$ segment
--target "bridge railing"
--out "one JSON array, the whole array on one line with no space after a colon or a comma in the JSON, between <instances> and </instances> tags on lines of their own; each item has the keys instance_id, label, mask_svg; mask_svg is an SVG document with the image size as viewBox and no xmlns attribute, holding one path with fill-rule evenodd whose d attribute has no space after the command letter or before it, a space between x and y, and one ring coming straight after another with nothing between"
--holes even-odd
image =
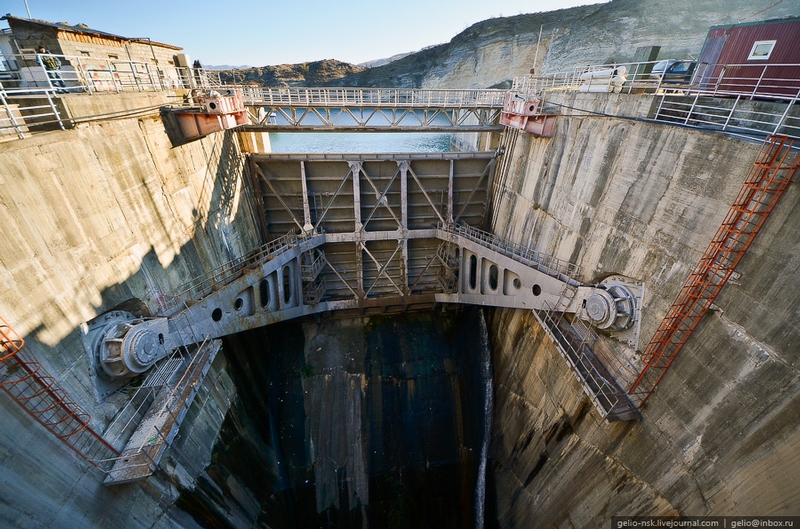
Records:
<instances>
[{"instance_id":1,"label":"bridge railing","mask_svg":"<svg viewBox=\"0 0 800 529\"><path fill-rule=\"evenodd\" d=\"M533 311L534 315L555 345L560 354L566 361L594 405L601 417L607 419L623 398L623 394L613 381L604 375L601 365L593 354L591 348L596 338L590 334L577 332L571 326L571 322L565 319L563 313L546 309Z\"/></svg>"},{"instance_id":2,"label":"bridge railing","mask_svg":"<svg viewBox=\"0 0 800 529\"><path fill-rule=\"evenodd\" d=\"M280 254L298 245L298 235L290 233L265 244L244 256L232 260L203 275L196 277L180 286L175 291L164 303L163 309L179 307L191 300L199 300L209 295L218 288L226 285L241 277L249 270L263 262Z\"/></svg>"},{"instance_id":3,"label":"bridge railing","mask_svg":"<svg viewBox=\"0 0 800 529\"><path fill-rule=\"evenodd\" d=\"M579 284L580 266L535 250L527 248L487 232L466 225L439 223L437 229L458 235L473 241L548 275L575 285Z\"/></svg>"},{"instance_id":4,"label":"bridge railing","mask_svg":"<svg viewBox=\"0 0 800 529\"><path fill-rule=\"evenodd\" d=\"M357 107L387 106L402 108L502 108L506 91L493 89L457 90L450 90L383 88L277 88L246 86L242 87L245 103L249 105L259 105L275 107Z\"/></svg>"},{"instance_id":5,"label":"bridge railing","mask_svg":"<svg viewBox=\"0 0 800 529\"><path fill-rule=\"evenodd\" d=\"M616 63L577 67L571 70L538 76L528 75L515 78L510 91L519 93L536 94L551 89L595 91L586 89L588 83L597 87L610 84L611 72L617 72L625 78L616 91L624 93L655 93L680 91L689 94L699 93L705 95L755 97L795 101L800 99L800 63L764 64L722 64L698 63L691 72L682 77L678 74L653 72L653 68L659 61ZM605 76L599 75L600 71L610 74Z\"/></svg>"}]
</instances>

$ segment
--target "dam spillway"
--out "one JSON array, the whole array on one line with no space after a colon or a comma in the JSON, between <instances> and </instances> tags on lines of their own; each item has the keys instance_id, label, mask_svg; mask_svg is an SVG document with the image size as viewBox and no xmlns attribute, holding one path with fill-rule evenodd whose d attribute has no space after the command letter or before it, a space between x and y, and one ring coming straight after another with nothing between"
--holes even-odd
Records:
<instances>
[{"instance_id":1,"label":"dam spillway","mask_svg":"<svg viewBox=\"0 0 800 529\"><path fill-rule=\"evenodd\" d=\"M741 276L722 296L696 336L697 344L683 355L648 406L642 423L607 426L589 406L581 389L529 311L496 310L487 317L493 346L496 400L490 457L499 526L567 520L580 527L603 526L606 512L671 513L752 513L765 504L771 512L790 512L798 494L795 484L768 477L797 475L795 401L793 297L798 279L789 249L798 244L788 227L795 224L796 187L792 187L740 269ZM145 315L165 304L162 293L255 247L257 230L241 178L237 137L227 132L173 149L157 116L85 125L69 131L48 133L0 146L3 165L19 177L7 180L2 201L9 211L3 261L7 279L3 296L6 312L47 367L75 397L105 421L80 337L79 325L104 311L120 307ZM667 126L597 117L562 117L549 140L509 133L505 168L493 184L492 229L500 236L582 265L586 282L613 272L646 279L648 295L642 334L650 335L729 206L759 147L737 139ZM76 518L87 526L101 526L109 519L126 519L130 527L197 523L185 515L190 499L178 500L180 489L195 490L199 479L224 508L208 508L232 527L257 520L259 509L245 482L224 470L203 476L204 462L212 459L214 437L200 432L219 428L221 411L236 393L221 357L213 366L215 384L202 393L179 442L184 454L168 459L171 475L128 487L137 493L108 492L88 468L12 406L2 406L11 427L3 430L5 485L16 505L4 510L11 526L64 526ZM562 103L576 107L637 107L650 101L622 94L566 94ZM319 362L303 363L295 356L294 384L307 384L302 374L319 368ZM35 471L41 458L48 458L47 472ZM37 491L42 484L54 492L47 498Z\"/></svg>"}]
</instances>

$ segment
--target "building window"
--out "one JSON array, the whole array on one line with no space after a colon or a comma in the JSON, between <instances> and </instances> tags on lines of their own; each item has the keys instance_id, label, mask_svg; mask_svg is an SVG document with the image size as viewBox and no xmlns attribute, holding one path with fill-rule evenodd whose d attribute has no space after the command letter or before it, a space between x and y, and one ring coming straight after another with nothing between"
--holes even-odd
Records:
<instances>
[{"instance_id":1,"label":"building window","mask_svg":"<svg viewBox=\"0 0 800 529\"><path fill-rule=\"evenodd\" d=\"M80 51L81 56L88 57L90 56L90 52L86 51Z\"/></svg>"},{"instance_id":2,"label":"building window","mask_svg":"<svg viewBox=\"0 0 800 529\"><path fill-rule=\"evenodd\" d=\"M754 42L754 43L747 60L768 60L773 49L776 42L774 39L769 41L758 41Z\"/></svg>"},{"instance_id":3,"label":"building window","mask_svg":"<svg viewBox=\"0 0 800 529\"><path fill-rule=\"evenodd\" d=\"M119 59L119 55L117 54L110 54L109 52L108 57L109 59L113 60L117 60Z\"/></svg>"}]
</instances>

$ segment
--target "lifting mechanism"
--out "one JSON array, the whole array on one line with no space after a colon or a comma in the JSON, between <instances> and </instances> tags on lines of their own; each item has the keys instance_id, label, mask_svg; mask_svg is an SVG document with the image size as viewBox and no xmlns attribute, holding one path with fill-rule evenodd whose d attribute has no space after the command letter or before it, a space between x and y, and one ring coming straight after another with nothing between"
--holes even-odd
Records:
<instances>
[{"instance_id":1,"label":"lifting mechanism","mask_svg":"<svg viewBox=\"0 0 800 529\"><path fill-rule=\"evenodd\" d=\"M472 226L482 225L497 156L495 152L426 154L313 156L287 155L250 155L251 175L256 179L264 232L290 231L253 252L184 286L173 296L170 308L161 317L139 318L119 310L88 323L86 338L99 374L107 380L128 378L143 373L176 348L301 316L333 313L353 315L387 314L451 304L466 304L556 312L634 347L638 344L643 284L615 275L591 286L578 282L579 269L572 264L510 242ZM633 407L610 373L602 375L606 383L592 386L592 395L614 393L615 405L598 408L608 420L630 419ZM586 377L586 354L574 369L577 377Z\"/></svg>"},{"instance_id":2,"label":"lifting mechanism","mask_svg":"<svg viewBox=\"0 0 800 529\"><path fill-rule=\"evenodd\" d=\"M593 351L601 332L637 348L644 285L620 276L612 276L595 285L579 284L575 266L511 243L459 221L466 210L475 209L476 224L482 222L485 203L470 203L476 195L485 197L494 164L488 153L445 153L437 160L450 170L426 168L425 179L419 176L431 156L397 155L405 159L376 157L323 162L330 167L316 167L308 158L289 160L283 157L253 159L253 173L264 182L262 200L281 205L268 212L267 226L295 226L300 229L270 242L251 255L211 273L175 296L175 309L162 317L140 320L121 314L91 328L93 353L100 373L109 378L129 377L144 372L173 349L194 343L198 337L213 338L300 316L338 311L358 315L404 311L446 304L468 304L533 310L606 421L639 419L639 408L648 398L757 235L799 165L787 163L791 143L785 138L769 137L730 212L631 376L631 364ZM482 172L468 167L464 175L474 175L465 188L460 188L456 160L487 163ZM300 183L278 173L288 162L300 164L288 173L298 174ZM347 168L342 179L330 177L336 163ZM431 197L438 192L444 199L438 202ZM380 165L395 165L394 173ZM416 221L408 211L418 211ZM312 200L316 189L321 199ZM633 380L626 391L620 387ZM326 193L323 186L336 186ZM288 200L290 194L303 200Z\"/></svg>"}]
</instances>

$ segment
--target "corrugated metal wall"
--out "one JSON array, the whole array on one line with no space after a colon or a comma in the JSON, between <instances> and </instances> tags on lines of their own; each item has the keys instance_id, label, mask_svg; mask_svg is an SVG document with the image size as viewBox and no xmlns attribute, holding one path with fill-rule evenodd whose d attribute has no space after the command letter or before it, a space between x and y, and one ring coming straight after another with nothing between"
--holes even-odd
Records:
<instances>
[{"instance_id":1,"label":"corrugated metal wall","mask_svg":"<svg viewBox=\"0 0 800 529\"><path fill-rule=\"evenodd\" d=\"M720 64L740 66L726 68L724 72L719 68L715 69L714 78L723 77L718 89L737 92L746 92L759 86L757 92L765 94L797 96L800 91L800 18L782 22L763 22L725 27L716 27L711 29L707 43L712 42L721 37L727 37L716 63ZM747 60L755 42L776 40L768 60Z\"/></svg>"}]
</instances>

